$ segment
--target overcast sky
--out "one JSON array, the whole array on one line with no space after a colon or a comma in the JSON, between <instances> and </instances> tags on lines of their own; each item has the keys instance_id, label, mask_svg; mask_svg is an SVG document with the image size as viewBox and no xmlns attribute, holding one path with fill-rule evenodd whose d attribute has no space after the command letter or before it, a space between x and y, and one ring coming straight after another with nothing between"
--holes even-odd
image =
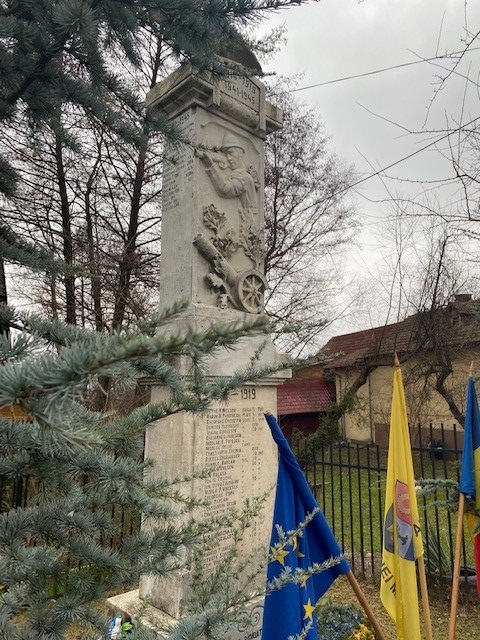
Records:
<instances>
[{"instance_id":1,"label":"overcast sky","mask_svg":"<svg viewBox=\"0 0 480 640\"><path fill-rule=\"evenodd\" d=\"M361 177L398 161L433 140L431 132L453 126L480 116L480 104L477 88L480 51L468 53L457 71L471 76L465 95L466 81L458 75L450 77L440 92L438 80L452 65L451 61L422 62L374 74L370 72L461 50L465 41L480 29L480 1L443 0L323 0L276 12L269 20L270 26L286 24L288 42L275 59L264 66L264 70L286 75L303 74L299 87L330 83L296 92L297 97L316 110L332 138L331 146L339 156L354 164ZM387 198L387 193L380 178L371 178L358 187L358 203L364 225L359 248L351 257L356 269L372 270L381 264L381 250L388 244L380 224L388 205L372 204L372 200ZM442 178L451 174L450 163L443 161L437 150L431 148L390 169L388 175L422 181ZM409 185L396 181L388 184L395 191L404 191ZM436 195L444 201L453 196L442 187ZM337 82L331 82L346 76L372 74ZM418 193L425 187L418 183L413 189ZM421 132L409 135L406 130Z\"/></svg>"}]
</instances>

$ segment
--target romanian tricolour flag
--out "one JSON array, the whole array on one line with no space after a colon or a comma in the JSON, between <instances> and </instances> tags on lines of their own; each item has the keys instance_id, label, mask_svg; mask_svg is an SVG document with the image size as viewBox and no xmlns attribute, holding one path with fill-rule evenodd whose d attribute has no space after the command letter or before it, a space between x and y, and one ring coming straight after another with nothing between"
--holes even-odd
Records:
<instances>
[{"instance_id":1,"label":"romanian tricolour flag","mask_svg":"<svg viewBox=\"0 0 480 640\"><path fill-rule=\"evenodd\" d=\"M467 392L462 461L459 490L467 497L475 501L475 509L480 511L480 415L473 377L469 377ZM477 590L480 596L480 519L472 514L466 514L466 525L473 538L477 583Z\"/></svg>"},{"instance_id":2,"label":"romanian tricolour flag","mask_svg":"<svg viewBox=\"0 0 480 640\"><path fill-rule=\"evenodd\" d=\"M315 605L337 577L348 572L350 568L346 560L341 558L342 552L308 485L307 481L276 420L271 414L265 416L279 450L279 464L267 577L267 593L264 606L262 640L283 640L300 635L307 640L317 640ZM277 579L285 577L285 571L295 577L295 581L287 583L282 588L270 590ZM325 561L332 561L329 569L316 572Z\"/></svg>"},{"instance_id":3,"label":"romanian tricolour flag","mask_svg":"<svg viewBox=\"0 0 480 640\"><path fill-rule=\"evenodd\" d=\"M398 366L394 374L389 441L382 562L380 595L383 605L395 623L398 640L417 640L421 639L416 568L415 560L424 553L420 528L406 407L401 370Z\"/></svg>"}]
</instances>

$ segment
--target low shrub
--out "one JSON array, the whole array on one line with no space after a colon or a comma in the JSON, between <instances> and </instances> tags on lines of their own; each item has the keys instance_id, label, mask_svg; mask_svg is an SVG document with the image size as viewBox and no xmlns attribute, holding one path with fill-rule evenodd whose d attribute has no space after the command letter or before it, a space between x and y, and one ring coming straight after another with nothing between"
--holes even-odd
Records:
<instances>
[{"instance_id":1,"label":"low shrub","mask_svg":"<svg viewBox=\"0 0 480 640\"><path fill-rule=\"evenodd\" d=\"M351 604L338 604L328 601L321 603L317 611L317 627L319 640L349 640L354 637L359 640L370 640L369 636L351 636L352 632L356 631L364 617L363 612Z\"/></svg>"}]
</instances>

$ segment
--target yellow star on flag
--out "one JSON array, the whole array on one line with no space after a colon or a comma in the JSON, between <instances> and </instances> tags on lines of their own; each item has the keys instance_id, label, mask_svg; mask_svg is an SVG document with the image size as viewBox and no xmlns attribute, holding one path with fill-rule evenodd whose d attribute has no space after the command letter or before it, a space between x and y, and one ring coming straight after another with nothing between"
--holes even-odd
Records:
<instances>
[{"instance_id":1,"label":"yellow star on flag","mask_svg":"<svg viewBox=\"0 0 480 640\"><path fill-rule=\"evenodd\" d=\"M305 610L304 620L308 619L312 620L313 613L315 610L315 606L311 604L310 598L309 598L308 602L305 606L304 604L303 606Z\"/></svg>"},{"instance_id":2,"label":"yellow star on flag","mask_svg":"<svg viewBox=\"0 0 480 640\"><path fill-rule=\"evenodd\" d=\"M272 561L278 561L283 567L284 565L284 559L289 553L289 552L280 547L271 547Z\"/></svg>"},{"instance_id":3,"label":"yellow star on flag","mask_svg":"<svg viewBox=\"0 0 480 640\"><path fill-rule=\"evenodd\" d=\"M299 548L298 541L298 536L296 535L292 537L293 541L293 549L296 550L297 554L297 558L305 557L304 554L302 554Z\"/></svg>"}]
</instances>

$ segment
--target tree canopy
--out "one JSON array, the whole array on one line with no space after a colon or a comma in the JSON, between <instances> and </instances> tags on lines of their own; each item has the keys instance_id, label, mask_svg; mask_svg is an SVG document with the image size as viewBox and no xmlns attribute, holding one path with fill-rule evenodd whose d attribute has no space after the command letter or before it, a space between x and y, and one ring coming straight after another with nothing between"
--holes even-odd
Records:
<instances>
[{"instance_id":1,"label":"tree canopy","mask_svg":"<svg viewBox=\"0 0 480 640\"><path fill-rule=\"evenodd\" d=\"M180 511L186 516L195 504L176 489L185 478L172 483L161 478L146 478L149 462L141 459L144 432L153 421L179 411L202 412L214 399L225 400L233 388L268 373L252 365L228 379L210 380L201 375L204 358L221 348L232 348L240 337L267 331L264 317L207 329L171 330L177 309L133 323L127 331L94 331L20 312L7 305L0 304L0 476L6 491L0 510L0 637L16 640L31 638L49 640L67 638L72 624L81 623L85 637L95 638L106 630L106 621L94 602L124 581L135 581L141 572L163 576L176 567L180 550L194 546L217 526L232 527L232 521L201 523L190 517L178 523L173 516ZM218 61L213 55L241 45L240 27L266 10L300 3L287 0L0 0L0 119L3 131L17 129L39 154L47 143L58 158L54 170L58 173L61 162L95 139L79 127L65 126L64 114L82 117L86 123L124 141L138 152L133 164L137 167L145 135L154 132L175 138L176 133L165 120L145 113L142 95L132 78L144 68L138 48L146 35L163 42L177 59L189 61L201 72L226 73L230 63ZM116 378L122 384L133 382L145 375L170 389L170 400L136 409L126 415L91 411L86 397L102 377ZM55 269L75 269L65 246L62 265L2 223L0 249L2 259L51 272ZM218 576L215 606L197 610L175 630L178 638L197 638L212 633L237 597ZM3 157L0 166L0 186L4 206L11 207L10 197L22 197L29 178L16 158ZM148 531L136 530L116 549L103 544L119 530L112 504L119 506L127 513L141 513L157 525ZM29 490L25 503L7 500L9 494L28 484ZM187 365L188 376L182 377L170 363L179 355ZM43 184L37 192L32 179L30 209L34 211L36 196L48 194ZM1 281L1 302L6 303L5 282ZM62 239L68 220L64 215L59 235ZM137 637L152 637L147 630L138 630Z\"/></svg>"}]
</instances>

